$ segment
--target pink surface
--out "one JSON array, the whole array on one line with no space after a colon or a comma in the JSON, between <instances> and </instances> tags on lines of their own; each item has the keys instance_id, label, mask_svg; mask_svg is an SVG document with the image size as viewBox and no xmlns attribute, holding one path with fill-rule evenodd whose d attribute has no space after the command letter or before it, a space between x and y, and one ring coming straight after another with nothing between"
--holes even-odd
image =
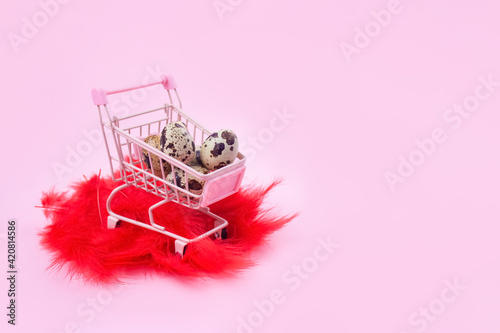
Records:
<instances>
[{"instance_id":1,"label":"pink surface","mask_svg":"<svg viewBox=\"0 0 500 333\"><path fill-rule=\"evenodd\" d=\"M3 129L1 133L3 157L0 241L3 272L7 272L6 235L8 218L18 219L18 290L16 327L10 326L2 313L1 332L246 332L498 332L500 306L498 220L500 90L498 5L493 1L283 1L159 1L137 2L34 0L1 4ZM249 157L244 183L265 183L280 175L287 181L270 196L283 212L302 211L300 217L255 254L261 264L235 278L188 283L177 279L154 276L137 278L119 289L86 285L46 271L50 259L39 247L37 234L47 223L37 205L42 192L53 186L62 189L83 176L109 169L90 90L96 85L111 90L149 82L166 72L174 75L186 112L210 129L231 128L239 135L242 151ZM145 104L161 102L161 89L149 88L146 95L132 94L114 104L118 113L132 113ZM5 277L0 284L0 302L6 314L8 284Z\"/></svg>"}]
</instances>

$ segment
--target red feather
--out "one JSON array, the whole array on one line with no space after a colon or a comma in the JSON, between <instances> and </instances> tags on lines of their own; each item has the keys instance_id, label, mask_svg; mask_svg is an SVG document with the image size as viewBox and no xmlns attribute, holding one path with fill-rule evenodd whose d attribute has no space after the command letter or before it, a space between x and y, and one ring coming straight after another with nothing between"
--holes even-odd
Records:
<instances>
[{"instance_id":1,"label":"red feather","mask_svg":"<svg viewBox=\"0 0 500 333\"><path fill-rule=\"evenodd\" d=\"M54 255L51 267L57 269L67 265L71 277L82 277L89 282L100 283L118 282L124 275L135 270L164 273L191 277L228 275L252 266L254 262L249 251L266 241L269 236L292 220L297 215L275 216L271 210L261 208L264 198L280 182L276 181L266 187L244 187L237 193L210 206L210 210L228 221L228 236L226 240L208 238L192 243L182 260L173 253L174 242L172 238L124 222L116 229L107 229L106 224L107 215L106 202L111 191L122 183L113 181L110 177L102 178L97 175L73 185L73 193L58 193L53 190L43 194L42 204L45 209L45 216L52 222L41 232L41 244ZM201 234L214 220L199 212L171 202L155 210L155 222L178 234L189 238ZM161 201L159 197L136 188L130 187L116 195L113 200L112 209L120 214L141 221L148 221L148 208L155 203Z\"/></svg>"}]
</instances>

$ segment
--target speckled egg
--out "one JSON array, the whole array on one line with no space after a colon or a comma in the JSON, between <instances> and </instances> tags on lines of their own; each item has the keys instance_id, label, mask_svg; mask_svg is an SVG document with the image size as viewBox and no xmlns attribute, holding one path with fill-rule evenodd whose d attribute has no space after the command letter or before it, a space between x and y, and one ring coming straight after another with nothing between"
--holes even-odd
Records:
<instances>
[{"instance_id":1,"label":"speckled egg","mask_svg":"<svg viewBox=\"0 0 500 333\"><path fill-rule=\"evenodd\" d=\"M170 164L168 164L164 159L160 164L160 158L156 154L148 154L148 150L142 148L142 154L143 160L148 169L148 170L152 170L153 174L163 179L162 170L162 163L163 165L164 175L166 175L170 172L171 168ZM151 135L145 138L144 142L159 150L160 150L160 136L155 134L156 135ZM150 155L151 159L150 160L149 156Z\"/></svg>"},{"instance_id":2,"label":"speckled egg","mask_svg":"<svg viewBox=\"0 0 500 333\"><path fill-rule=\"evenodd\" d=\"M188 174L188 183L189 191L194 194L198 195L202 194L203 189L205 181L201 180L197 178L192 175ZM185 183L185 173L182 169L175 168L175 175L177 184L180 188L184 189L186 188ZM196 165L191 167L198 172L204 174L208 174L209 170L204 167L199 165ZM174 173L169 173L166 178L167 182L174 184Z\"/></svg>"},{"instance_id":3,"label":"speckled egg","mask_svg":"<svg viewBox=\"0 0 500 333\"><path fill-rule=\"evenodd\" d=\"M238 154L238 140L236 134L232 131L228 129L222 129L210 135L201 146L200 153L200 158L203 165L210 170L217 170L233 162Z\"/></svg>"},{"instance_id":4,"label":"speckled egg","mask_svg":"<svg viewBox=\"0 0 500 333\"><path fill-rule=\"evenodd\" d=\"M168 124L162 131L160 140L161 150L166 154L184 163L188 164L195 157L195 145L193 139L187 129L185 124L180 121L176 121Z\"/></svg>"}]
</instances>

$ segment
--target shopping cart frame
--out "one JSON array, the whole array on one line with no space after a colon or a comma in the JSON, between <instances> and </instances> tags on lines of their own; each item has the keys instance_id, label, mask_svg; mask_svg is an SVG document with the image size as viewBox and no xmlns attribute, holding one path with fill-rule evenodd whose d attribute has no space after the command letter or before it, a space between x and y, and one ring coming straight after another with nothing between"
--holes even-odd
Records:
<instances>
[{"instance_id":1,"label":"shopping cart frame","mask_svg":"<svg viewBox=\"0 0 500 333\"><path fill-rule=\"evenodd\" d=\"M108 91L101 88L94 88L91 93L92 99L97 108L113 180L125 182L113 190L107 200L106 208L108 212L107 229L114 229L120 220L156 232L175 239L175 253L182 258L189 244L210 236L223 239L227 237L228 221L210 211L209 205L237 192L241 184L245 170L245 156L239 152L234 162L222 168L206 174L202 174L191 167L177 160L143 141L146 136L160 133L162 126L174 121L183 121L195 142L200 144L212 133L184 112L175 81L171 75L162 75L159 81L143 85L112 91ZM153 213L155 209L171 201L189 208L197 210L214 219L213 228L193 238L187 238L167 230L155 222ZM169 102L160 107L120 117L111 116L108 106L108 96L150 87L155 85L162 85L168 95ZM159 202L148 208L149 223L132 219L113 211L111 207L113 198L120 192L131 186L142 189L161 198ZM171 172L184 171L184 188L180 183L176 173L171 184L166 179L168 173L164 170L168 163ZM190 191L189 176L204 182L202 192L195 194ZM160 162L161 176L152 170L152 162L156 156ZM134 123L147 115L154 115L157 119L153 121ZM149 163L145 163L143 156L146 152ZM115 166L119 166L119 173L115 172ZM128 126L121 127L125 121Z\"/></svg>"}]
</instances>

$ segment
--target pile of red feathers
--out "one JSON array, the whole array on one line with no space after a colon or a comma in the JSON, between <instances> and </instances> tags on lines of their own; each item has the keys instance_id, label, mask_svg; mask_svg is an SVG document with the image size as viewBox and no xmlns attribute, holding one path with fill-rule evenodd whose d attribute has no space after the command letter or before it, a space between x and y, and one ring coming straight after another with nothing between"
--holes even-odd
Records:
<instances>
[{"instance_id":1,"label":"pile of red feathers","mask_svg":"<svg viewBox=\"0 0 500 333\"><path fill-rule=\"evenodd\" d=\"M279 182L275 182L266 187L243 186L240 191L210 206L210 210L228 221L228 237L224 239L205 238L191 244L182 259L174 254L174 240L167 236L127 223L123 223L115 229L107 229L106 224L107 217L106 202L111 191L123 183L114 181L109 177L103 178L95 174L92 178L83 180L75 184L72 192L57 192L53 190L43 194L42 203L45 215L51 221L41 233L41 244L53 255L51 267L57 269L66 266L71 277L80 277L90 282L99 283L110 283L117 282L137 271L146 272L154 272L192 277L230 275L254 264L250 251L266 241L271 234L291 221L297 215L278 216L271 210L262 207L265 197ZM201 234L213 220L206 215L172 202L164 205L155 210L155 223L162 225L168 230L188 238ZM138 221L148 221L148 208L162 199L135 187L130 187L117 194L113 200L112 210Z\"/></svg>"}]
</instances>

